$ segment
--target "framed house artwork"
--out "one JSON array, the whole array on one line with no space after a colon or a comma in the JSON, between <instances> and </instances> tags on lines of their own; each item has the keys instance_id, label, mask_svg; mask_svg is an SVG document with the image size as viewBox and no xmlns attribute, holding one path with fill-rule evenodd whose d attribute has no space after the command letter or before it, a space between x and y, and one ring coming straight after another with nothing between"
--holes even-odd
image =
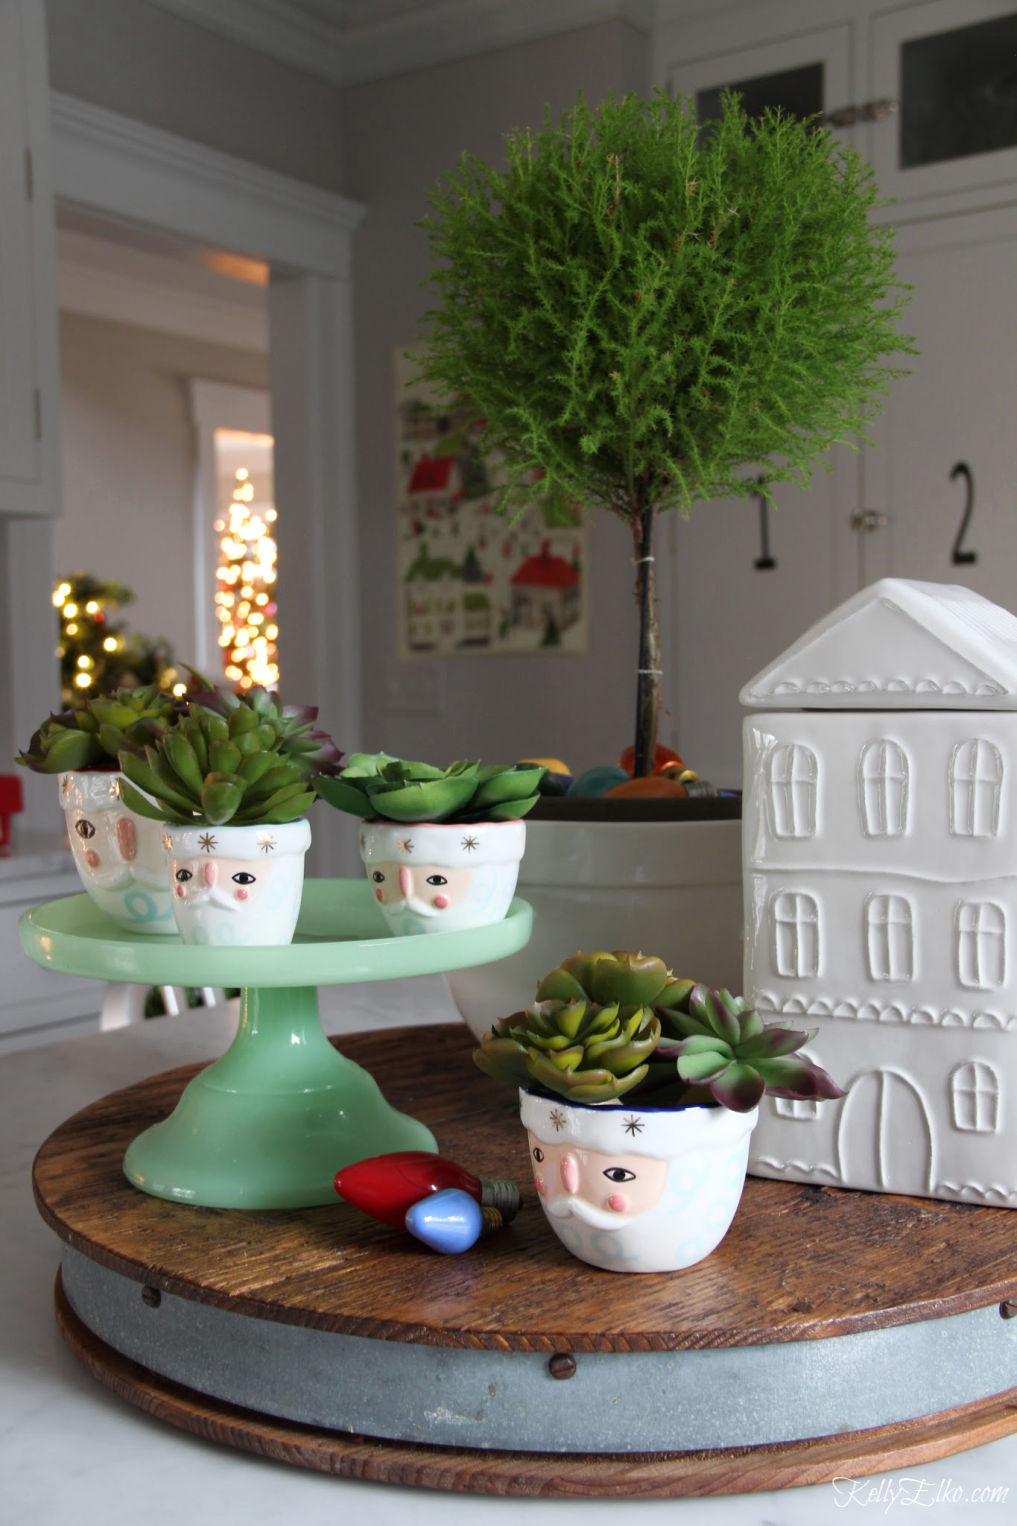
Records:
<instances>
[{"instance_id":1,"label":"framed house artwork","mask_svg":"<svg viewBox=\"0 0 1017 1526\"><path fill-rule=\"evenodd\" d=\"M405 351L396 352L397 487L397 561L400 658L534 652L585 653L587 644L586 570L587 544L585 527L550 528L536 508L515 517L497 512L502 479L497 458L480 451L481 422L464 403L447 404L433 397L419 380Z\"/></svg>"},{"instance_id":2,"label":"framed house artwork","mask_svg":"<svg viewBox=\"0 0 1017 1526\"><path fill-rule=\"evenodd\" d=\"M819 1030L808 1051L846 1087L845 1099L817 1105L767 1097L752 1141L749 1170L758 1175L1017 1207L1017 617L966 588L887 578L860 592L818 623L744 687L744 793L745 991L765 1019L801 1018Z\"/></svg>"}]
</instances>

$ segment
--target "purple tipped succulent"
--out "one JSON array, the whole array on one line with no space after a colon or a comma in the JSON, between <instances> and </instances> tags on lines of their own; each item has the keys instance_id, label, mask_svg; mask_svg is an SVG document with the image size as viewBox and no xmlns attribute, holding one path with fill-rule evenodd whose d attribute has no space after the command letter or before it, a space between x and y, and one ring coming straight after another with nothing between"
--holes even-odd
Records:
<instances>
[{"instance_id":1,"label":"purple tipped succulent","mask_svg":"<svg viewBox=\"0 0 1017 1526\"><path fill-rule=\"evenodd\" d=\"M804 1031L765 1023L745 999L698 984L688 997L688 1012L670 1011L666 1018L676 1037L664 1037L658 1046L657 1055L674 1055L679 1076L690 1085L705 1087L717 1103L732 1110L746 1112L757 1105L764 1093L794 1099L834 1099L845 1093L820 1066L798 1052L818 1030Z\"/></svg>"}]
</instances>

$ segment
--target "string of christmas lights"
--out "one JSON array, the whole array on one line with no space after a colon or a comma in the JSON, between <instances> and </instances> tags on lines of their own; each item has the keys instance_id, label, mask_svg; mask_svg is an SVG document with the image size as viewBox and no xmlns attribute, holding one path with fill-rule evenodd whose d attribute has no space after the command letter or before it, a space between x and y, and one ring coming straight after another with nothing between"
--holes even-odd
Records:
<instances>
[{"instance_id":1,"label":"string of christmas lights","mask_svg":"<svg viewBox=\"0 0 1017 1526\"><path fill-rule=\"evenodd\" d=\"M217 643L222 650L225 676L241 689L249 689L254 683L274 688L279 679L276 614L278 610L271 591L276 581L277 545L271 530L278 513L272 505L260 510L254 507L255 489L248 469L242 466L234 472L234 484L227 517L215 521L221 555L217 569L216 613L221 627Z\"/></svg>"},{"instance_id":2,"label":"string of christmas lights","mask_svg":"<svg viewBox=\"0 0 1017 1526\"><path fill-rule=\"evenodd\" d=\"M186 687L173 663L173 653L167 641L127 631L124 622L110 618L124 605L133 601L135 593L124 585L80 572L61 577L53 589L52 602L59 615L59 633L56 654L60 662L62 703L71 704L87 695L109 694L119 687L152 683L181 694Z\"/></svg>"}]
</instances>

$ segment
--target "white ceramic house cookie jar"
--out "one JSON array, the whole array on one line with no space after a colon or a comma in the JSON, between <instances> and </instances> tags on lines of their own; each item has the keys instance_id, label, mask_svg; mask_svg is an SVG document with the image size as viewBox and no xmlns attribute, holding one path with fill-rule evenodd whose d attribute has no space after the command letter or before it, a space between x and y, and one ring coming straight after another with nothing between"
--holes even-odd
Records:
<instances>
[{"instance_id":1,"label":"white ceramic house cookie jar","mask_svg":"<svg viewBox=\"0 0 1017 1526\"><path fill-rule=\"evenodd\" d=\"M861 591L815 625L744 688L744 784L743 829L746 936L745 992L764 1018L793 1016L819 1028L810 1052L847 1088L844 1100L822 1105L766 1097L752 1141L748 1170L758 1175L1017 1207L1017 618L966 588L886 578Z\"/></svg>"}]
</instances>

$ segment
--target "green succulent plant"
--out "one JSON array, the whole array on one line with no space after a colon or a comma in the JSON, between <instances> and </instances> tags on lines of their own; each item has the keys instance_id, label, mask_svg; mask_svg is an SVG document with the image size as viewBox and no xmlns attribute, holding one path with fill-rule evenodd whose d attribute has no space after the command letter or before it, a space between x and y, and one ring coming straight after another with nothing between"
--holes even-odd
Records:
<instances>
[{"instance_id":1,"label":"green succulent plant","mask_svg":"<svg viewBox=\"0 0 1017 1526\"><path fill-rule=\"evenodd\" d=\"M843 1092L823 1069L797 1052L816 1033L766 1024L743 998L674 976L659 957L620 952L576 953L538 982L536 1003L496 1022L472 1056L483 1072L517 1087L537 1086L576 1102L599 1103L638 1095L654 1105L719 1105L735 1111L750 1112L765 1092L784 1097L817 1099L842 1097Z\"/></svg>"},{"instance_id":2,"label":"green succulent plant","mask_svg":"<svg viewBox=\"0 0 1017 1526\"><path fill-rule=\"evenodd\" d=\"M234 711L244 708L251 710L259 723L272 727L278 744L288 761L298 767L306 779L318 774L327 776L338 773L342 754L328 733L314 728L319 709L312 706L283 705L277 693L257 684L242 692L218 688L192 668L192 678L202 689L191 697L209 709L217 711L228 719Z\"/></svg>"},{"instance_id":3,"label":"green succulent plant","mask_svg":"<svg viewBox=\"0 0 1017 1526\"><path fill-rule=\"evenodd\" d=\"M673 1047L678 1075L688 1084L705 1086L716 1103L736 1111L750 1111L765 1094L798 1099L830 1099L845 1095L825 1070L798 1052L818 1032L814 1029L806 1031L765 1023L744 998L699 984L690 992L687 1012L671 1011L666 1018L675 1035ZM672 1040L664 1036L661 1046L662 1054L672 1053Z\"/></svg>"},{"instance_id":4,"label":"green succulent plant","mask_svg":"<svg viewBox=\"0 0 1017 1526\"><path fill-rule=\"evenodd\" d=\"M539 785L544 769L537 765L487 765L471 760L455 761L443 769L421 762L407 761L379 753L352 755L346 767L337 776L316 778L315 787L322 798L338 809L368 821L382 819L403 822L467 823L515 819L524 816L539 799Z\"/></svg>"},{"instance_id":5,"label":"green succulent plant","mask_svg":"<svg viewBox=\"0 0 1017 1526\"><path fill-rule=\"evenodd\" d=\"M227 715L192 700L175 724L142 749L126 749L118 755L125 779L120 784L123 801L139 815L180 825L277 825L304 816L316 797L305 766L288 756L271 721L260 718L254 708L243 704L228 708Z\"/></svg>"},{"instance_id":6,"label":"green succulent plant","mask_svg":"<svg viewBox=\"0 0 1017 1526\"><path fill-rule=\"evenodd\" d=\"M27 748L16 756L16 762L37 772L50 774L73 770L96 769L117 770L119 753L125 749L139 748L153 742L172 723L180 708L180 702L155 684L129 689L122 689L110 696L89 697L81 704L47 718L33 735Z\"/></svg>"},{"instance_id":7,"label":"green succulent plant","mask_svg":"<svg viewBox=\"0 0 1017 1526\"><path fill-rule=\"evenodd\" d=\"M497 1022L473 1056L479 1068L494 1077L526 1088L535 1082L574 1101L599 1102L619 1097L642 1082L660 1035L660 1021L650 1009L637 1007L624 1017L617 1002L601 1005L591 1001L540 1001Z\"/></svg>"}]
</instances>

